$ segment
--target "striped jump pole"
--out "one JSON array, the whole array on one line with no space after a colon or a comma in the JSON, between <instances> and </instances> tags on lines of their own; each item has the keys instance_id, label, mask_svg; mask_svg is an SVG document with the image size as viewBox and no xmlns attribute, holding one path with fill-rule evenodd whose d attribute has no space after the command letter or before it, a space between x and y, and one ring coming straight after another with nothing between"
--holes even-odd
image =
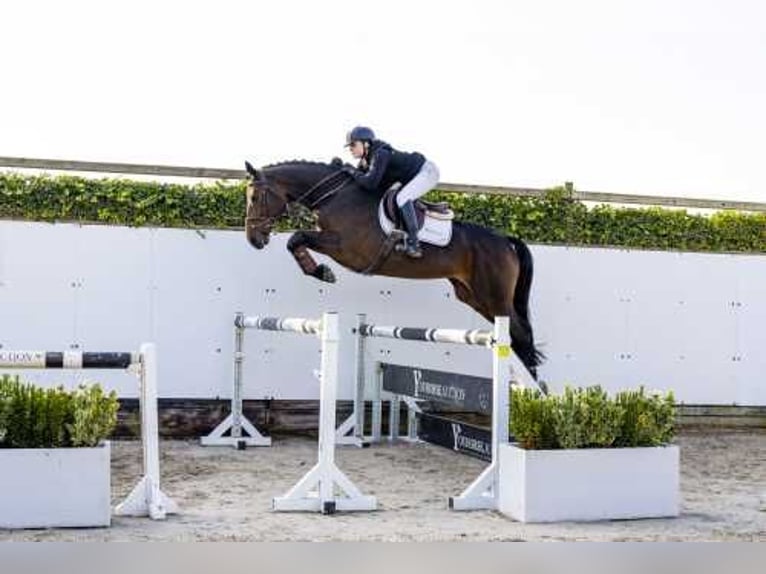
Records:
<instances>
[{"instance_id":1,"label":"striped jump pole","mask_svg":"<svg viewBox=\"0 0 766 574\"><path fill-rule=\"evenodd\" d=\"M381 326L370 324L362 324L359 328L359 332L362 337L375 338L384 338L437 343L447 343L484 346L490 346L493 341L493 335L491 331L483 330L467 330L436 328L420 328L389 326Z\"/></svg>"},{"instance_id":2,"label":"striped jump pole","mask_svg":"<svg viewBox=\"0 0 766 574\"><path fill-rule=\"evenodd\" d=\"M359 335L363 338L383 338L436 343L449 343L453 344L492 347L497 343L496 326L494 330L468 330L437 328L421 328L390 326L385 326L363 323L358 328ZM510 368L515 382L522 386L529 387L538 387L538 384L528 371L526 367L516 355L512 352L510 362Z\"/></svg>"},{"instance_id":3,"label":"striped jump pole","mask_svg":"<svg viewBox=\"0 0 766 574\"><path fill-rule=\"evenodd\" d=\"M0 368L5 369L128 369L131 365L140 363L140 353L120 352L85 352L71 351L57 352L14 350L0 350Z\"/></svg>"},{"instance_id":4,"label":"striped jump pole","mask_svg":"<svg viewBox=\"0 0 766 574\"><path fill-rule=\"evenodd\" d=\"M322 329L322 319L292 318L262 317L257 316L251 317L243 316L237 320L241 327L267 331L271 331L290 332L306 334L320 334Z\"/></svg>"},{"instance_id":5,"label":"striped jump pole","mask_svg":"<svg viewBox=\"0 0 766 574\"><path fill-rule=\"evenodd\" d=\"M177 512L177 505L160 490L160 480L157 398L157 362L155 344L142 344L139 352L89 352L71 351L57 352L14 350L0 350L0 369L127 369L138 375L140 388L139 397L141 424L143 459L143 476L125 500L114 509L116 515L139 516L149 516L153 519L164 519L166 515Z\"/></svg>"}]
</instances>

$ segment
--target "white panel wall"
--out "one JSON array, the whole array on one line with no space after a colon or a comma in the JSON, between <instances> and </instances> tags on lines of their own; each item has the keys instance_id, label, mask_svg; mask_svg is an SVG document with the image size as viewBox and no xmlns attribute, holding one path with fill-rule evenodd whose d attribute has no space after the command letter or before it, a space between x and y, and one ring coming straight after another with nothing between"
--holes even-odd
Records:
<instances>
[{"instance_id":1,"label":"white panel wall","mask_svg":"<svg viewBox=\"0 0 766 574\"><path fill-rule=\"evenodd\" d=\"M557 388L566 381L580 384L599 383L611 389L642 384L652 388L674 389L682 401L699 404L764 404L766 400L766 382L760 373L766 372L766 358L755 350L764 340L763 316L766 305L766 256L676 253L595 249L570 249L538 246L535 250L537 261L537 281L535 289L535 313L539 339L550 344L550 358L542 372Z\"/></svg>"},{"instance_id":2,"label":"white panel wall","mask_svg":"<svg viewBox=\"0 0 766 574\"><path fill-rule=\"evenodd\" d=\"M145 340L159 344L161 397L230 397L234 313L286 316L317 316L324 311L340 311L347 331L354 325L356 313L367 313L369 323L466 328L490 327L484 320L453 298L449 282L362 277L345 271L330 261L340 281L331 286L303 276L285 248L287 235L276 235L265 250L255 251L240 232L174 230L0 222L0 344L6 348L132 350ZM536 268L532 313L538 341L548 357L539 374L554 387L598 383L612 390L642 384L652 388L673 389L680 400L692 404L766 404L766 355L763 351L766 320L766 256L701 254L532 246ZM245 398L318 398L318 387L311 372L319 366L319 342L308 336L250 331L246 333ZM369 363L380 360L489 376L492 362L484 349L370 339L365 353ZM127 374L93 371L86 374L129 398L137 395L135 383ZM350 337L342 342L342 398L352 396L354 342ZM41 382L74 384L79 375L59 372L35 372L26 377Z\"/></svg>"}]
</instances>

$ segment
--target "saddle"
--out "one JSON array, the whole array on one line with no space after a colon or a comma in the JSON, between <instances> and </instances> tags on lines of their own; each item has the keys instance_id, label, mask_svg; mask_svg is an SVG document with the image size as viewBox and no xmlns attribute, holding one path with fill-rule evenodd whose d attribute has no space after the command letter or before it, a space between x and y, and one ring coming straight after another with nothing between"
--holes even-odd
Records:
<instances>
[{"instance_id":1,"label":"saddle","mask_svg":"<svg viewBox=\"0 0 766 574\"><path fill-rule=\"evenodd\" d=\"M418 229L422 229L427 217L442 220L453 220L454 214L447 202L428 202L417 198L414 202L417 217ZM384 211L386 217L395 224L397 228L404 229L404 224L401 218L400 211L396 202L396 197L402 186L397 183L386 190L381 201Z\"/></svg>"}]
</instances>

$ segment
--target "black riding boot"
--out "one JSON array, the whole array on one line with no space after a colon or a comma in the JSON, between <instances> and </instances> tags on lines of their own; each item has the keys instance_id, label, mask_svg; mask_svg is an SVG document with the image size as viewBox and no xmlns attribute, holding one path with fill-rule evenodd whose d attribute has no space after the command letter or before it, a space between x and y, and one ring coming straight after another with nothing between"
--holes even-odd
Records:
<instances>
[{"instance_id":1,"label":"black riding boot","mask_svg":"<svg viewBox=\"0 0 766 574\"><path fill-rule=\"evenodd\" d=\"M416 258L422 257L422 252L419 246L419 241L417 237L418 229L417 217L415 207L413 201L408 201L400 207L402 216L408 235L406 242L405 252L409 257Z\"/></svg>"}]
</instances>

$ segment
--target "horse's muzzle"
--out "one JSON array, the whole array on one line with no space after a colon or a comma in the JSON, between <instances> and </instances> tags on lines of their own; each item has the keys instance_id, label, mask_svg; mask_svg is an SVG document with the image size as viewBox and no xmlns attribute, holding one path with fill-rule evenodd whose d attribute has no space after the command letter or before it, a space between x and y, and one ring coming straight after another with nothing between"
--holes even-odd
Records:
<instances>
[{"instance_id":1,"label":"horse's muzzle","mask_svg":"<svg viewBox=\"0 0 766 574\"><path fill-rule=\"evenodd\" d=\"M261 249L265 247L269 242L270 238L270 234L267 230L266 232L259 230L251 230L247 235L247 239L250 244L257 249Z\"/></svg>"}]
</instances>

